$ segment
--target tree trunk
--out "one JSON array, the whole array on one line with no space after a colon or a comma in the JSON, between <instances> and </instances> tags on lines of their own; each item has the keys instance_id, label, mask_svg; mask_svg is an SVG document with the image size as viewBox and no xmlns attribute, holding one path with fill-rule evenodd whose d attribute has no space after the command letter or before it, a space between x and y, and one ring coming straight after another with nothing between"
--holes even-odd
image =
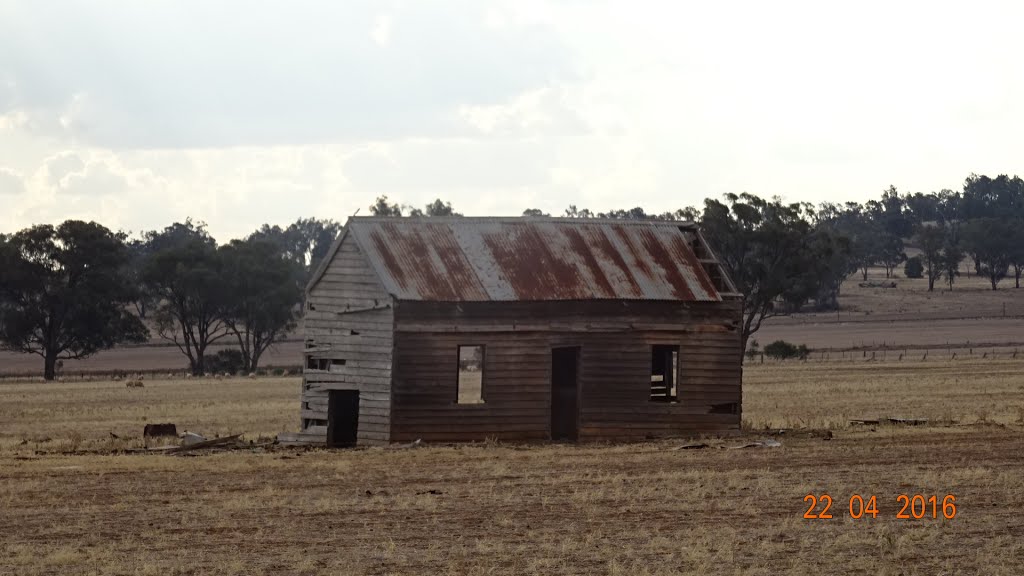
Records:
<instances>
[{"instance_id":1,"label":"tree trunk","mask_svg":"<svg viewBox=\"0 0 1024 576\"><path fill-rule=\"evenodd\" d=\"M990 275L990 280L992 288L993 291L997 290L997 284L998 282L997 277L995 274L991 274L993 275Z\"/></svg>"},{"instance_id":2,"label":"tree trunk","mask_svg":"<svg viewBox=\"0 0 1024 576\"><path fill-rule=\"evenodd\" d=\"M865 266L862 269L862 273L863 281L867 282L868 278L868 268L869 267Z\"/></svg>"},{"instance_id":3,"label":"tree trunk","mask_svg":"<svg viewBox=\"0 0 1024 576\"><path fill-rule=\"evenodd\" d=\"M56 379L56 370L57 354L46 351L44 358L44 381L52 381Z\"/></svg>"}]
</instances>

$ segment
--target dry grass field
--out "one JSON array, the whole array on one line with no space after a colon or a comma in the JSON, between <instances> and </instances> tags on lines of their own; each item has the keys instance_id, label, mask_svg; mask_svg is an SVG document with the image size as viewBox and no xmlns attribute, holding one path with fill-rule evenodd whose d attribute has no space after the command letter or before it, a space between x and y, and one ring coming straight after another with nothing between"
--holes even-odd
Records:
<instances>
[{"instance_id":1,"label":"dry grass field","mask_svg":"<svg viewBox=\"0 0 1024 576\"><path fill-rule=\"evenodd\" d=\"M118 454L119 449L141 446L140 431L145 422L173 421L180 427L211 434L245 433L252 439L296 426L298 379L149 380L144 389L127 389L119 382L0 383L0 574L247 574L870 574L874 575L1019 574L1024 558L1024 360L977 360L921 363L841 362L754 365L746 368L744 438L706 440L709 449L677 450L683 439L620 445L479 445L342 451L262 449L186 457L157 454ZM900 493L956 497L956 518L896 519ZM930 418L926 426L849 426L848 419L881 416ZM832 495L832 519L803 519L807 493ZM852 494L878 497L878 518L850 519L848 502ZM832 440L795 434L770 435L764 427L831 427ZM770 436L783 443L777 448L719 449Z\"/></svg>"},{"instance_id":2,"label":"dry grass field","mask_svg":"<svg viewBox=\"0 0 1024 576\"><path fill-rule=\"evenodd\" d=\"M934 291L928 292L926 279L904 278L902 267L898 269L893 278L887 279L883 268L869 268L868 281L875 283L890 281L896 282L896 288L860 287L863 280L860 273L850 276L842 285L840 297L841 315L848 316L867 315L880 316L901 315L906 318L918 316L962 317L966 318L1000 316L1005 308L1008 314L1024 315L1024 288L1015 290L1013 278L1005 278L998 284L998 290L993 291L987 278L974 276L966 277L966 262L961 268L963 276L957 277L952 292L943 281L936 282ZM823 314L827 317L834 314Z\"/></svg>"}]
</instances>

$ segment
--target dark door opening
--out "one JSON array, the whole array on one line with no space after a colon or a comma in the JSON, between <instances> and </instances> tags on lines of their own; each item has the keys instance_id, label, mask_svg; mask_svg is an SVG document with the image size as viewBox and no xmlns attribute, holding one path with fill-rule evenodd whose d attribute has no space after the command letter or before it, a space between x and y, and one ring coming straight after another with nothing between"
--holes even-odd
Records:
<instances>
[{"instance_id":1,"label":"dark door opening","mask_svg":"<svg viewBox=\"0 0 1024 576\"><path fill-rule=\"evenodd\" d=\"M328 404L327 444L330 447L352 447L356 445L357 441L359 406L359 392L355 390L330 390Z\"/></svg>"},{"instance_id":2,"label":"dark door opening","mask_svg":"<svg viewBox=\"0 0 1024 576\"><path fill-rule=\"evenodd\" d=\"M552 348L552 357L551 376L552 380L551 415L551 440L565 440L576 441L578 437L578 381L579 347Z\"/></svg>"}]
</instances>

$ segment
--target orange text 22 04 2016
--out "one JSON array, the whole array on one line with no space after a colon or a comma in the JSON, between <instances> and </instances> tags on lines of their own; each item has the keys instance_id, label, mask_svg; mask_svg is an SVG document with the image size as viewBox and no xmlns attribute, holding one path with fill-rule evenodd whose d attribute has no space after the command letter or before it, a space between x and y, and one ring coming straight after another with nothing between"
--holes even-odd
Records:
<instances>
[{"instance_id":1,"label":"orange text 22 04 2016","mask_svg":"<svg viewBox=\"0 0 1024 576\"><path fill-rule=\"evenodd\" d=\"M901 520L943 519L948 520L954 519L958 511L955 496L951 494L943 496L915 494L898 494L895 499L895 506L880 511L878 496L854 494L850 496L846 510L836 510L836 500L826 492L819 495L809 494L802 499L808 507L802 517L806 519L827 520L847 513L852 519L877 518L882 515L895 513L894 518Z\"/></svg>"}]
</instances>

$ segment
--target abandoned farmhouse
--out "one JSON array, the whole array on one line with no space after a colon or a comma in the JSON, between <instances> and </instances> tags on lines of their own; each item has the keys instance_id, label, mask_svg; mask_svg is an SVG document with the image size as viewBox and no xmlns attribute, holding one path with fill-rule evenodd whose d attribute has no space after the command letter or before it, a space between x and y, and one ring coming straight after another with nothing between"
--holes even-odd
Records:
<instances>
[{"instance_id":1,"label":"abandoned farmhouse","mask_svg":"<svg viewBox=\"0 0 1024 576\"><path fill-rule=\"evenodd\" d=\"M301 397L302 430L293 439L336 446L368 445L410 441L537 440L624 440L739 429L741 414L741 298L693 223L543 218L400 218L352 217L309 283L304 321L305 366Z\"/></svg>"}]
</instances>

